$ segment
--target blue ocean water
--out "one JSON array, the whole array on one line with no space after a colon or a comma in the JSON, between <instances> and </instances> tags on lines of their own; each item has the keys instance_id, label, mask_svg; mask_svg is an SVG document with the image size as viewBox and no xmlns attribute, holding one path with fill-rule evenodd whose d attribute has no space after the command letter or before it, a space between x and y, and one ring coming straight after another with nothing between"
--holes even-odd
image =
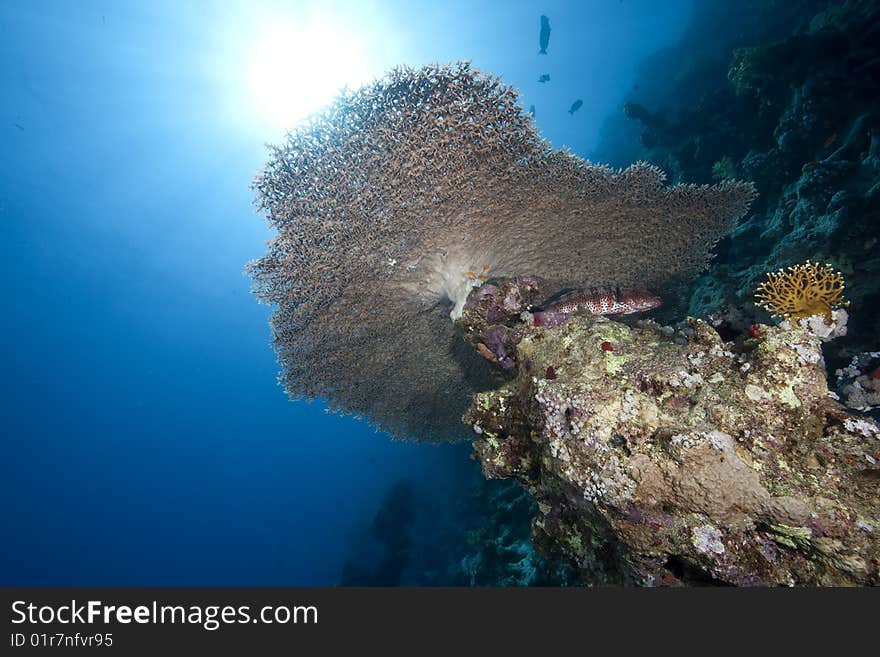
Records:
<instances>
[{"instance_id":1,"label":"blue ocean water","mask_svg":"<svg viewBox=\"0 0 880 657\"><path fill-rule=\"evenodd\" d=\"M357 419L326 414L321 403L289 402L276 382L278 368L269 340L269 308L256 304L243 265L262 254L270 232L255 211L249 184L267 157L265 143L279 142L286 129L283 100L255 92L255 80L309 99L311 110L332 99L296 86L306 70L325 87L345 84L347 71L379 77L390 67L467 59L521 90L547 140L591 158L605 117L619 111L643 58L677 41L692 9L689 1L612 0L520 2L126 2L0 1L0 66L2 70L0 212L7 300L2 322L2 477L0 481L0 584L9 585L337 585L345 564L394 482L407 478L455 523L455 496L477 473L467 445L433 446L392 441ZM287 25L349 40L358 48L340 59L337 43L317 38L285 60L254 61L272 27ZM538 55L539 17L549 15L552 33L547 56ZM578 98L584 103L573 115L568 110Z\"/></svg>"}]
</instances>

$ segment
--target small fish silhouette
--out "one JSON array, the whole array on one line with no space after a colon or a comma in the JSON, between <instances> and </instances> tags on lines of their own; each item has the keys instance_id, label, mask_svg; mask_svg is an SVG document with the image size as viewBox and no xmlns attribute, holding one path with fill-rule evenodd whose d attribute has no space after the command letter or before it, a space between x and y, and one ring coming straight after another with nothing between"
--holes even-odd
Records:
<instances>
[{"instance_id":1,"label":"small fish silhouette","mask_svg":"<svg viewBox=\"0 0 880 657\"><path fill-rule=\"evenodd\" d=\"M583 104L583 102L581 99L577 99L571 106L569 110L568 109L569 114L573 115Z\"/></svg>"},{"instance_id":2,"label":"small fish silhouette","mask_svg":"<svg viewBox=\"0 0 880 657\"><path fill-rule=\"evenodd\" d=\"M837 132L832 133L823 143L822 148L828 148L837 141L838 136Z\"/></svg>"},{"instance_id":3,"label":"small fish silhouette","mask_svg":"<svg viewBox=\"0 0 880 657\"><path fill-rule=\"evenodd\" d=\"M535 106L533 105L531 105L529 111L529 113L534 119L535 115Z\"/></svg>"},{"instance_id":4,"label":"small fish silhouette","mask_svg":"<svg viewBox=\"0 0 880 657\"><path fill-rule=\"evenodd\" d=\"M550 75L545 73L546 74L543 74L539 77L538 82L543 83L550 81L551 77Z\"/></svg>"},{"instance_id":5,"label":"small fish silhouette","mask_svg":"<svg viewBox=\"0 0 880 657\"><path fill-rule=\"evenodd\" d=\"M540 48L539 54L547 54L546 50L549 44L549 41L551 30L548 17L542 14L540 19L541 23L540 34L539 38Z\"/></svg>"}]
</instances>

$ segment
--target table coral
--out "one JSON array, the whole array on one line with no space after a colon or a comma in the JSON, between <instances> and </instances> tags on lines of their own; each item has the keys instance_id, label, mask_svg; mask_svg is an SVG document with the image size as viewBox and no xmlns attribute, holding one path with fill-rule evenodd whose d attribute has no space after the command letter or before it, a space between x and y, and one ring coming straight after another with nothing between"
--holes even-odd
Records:
<instances>
[{"instance_id":1,"label":"table coral","mask_svg":"<svg viewBox=\"0 0 880 657\"><path fill-rule=\"evenodd\" d=\"M712 246L744 215L755 193L751 183L727 181L714 186L666 185L660 169L638 162L622 170L587 162L567 151L553 149L540 135L513 88L465 63L416 69L402 68L355 92L346 93L276 147L254 184L258 205L277 232L264 255L249 266L258 298L276 307L271 320L273 341L282 369L280 380L291 398L323 399L331 410L361 415L395 437L432 441L464 438L460 419L474 391L490 384L487 360L466 347L452 326L468 293L487 278L525 274L544 277L554 291L585 286L639 288L660 292L670 281L690 278L705 268Z\"/></svg>"}]
</instances>

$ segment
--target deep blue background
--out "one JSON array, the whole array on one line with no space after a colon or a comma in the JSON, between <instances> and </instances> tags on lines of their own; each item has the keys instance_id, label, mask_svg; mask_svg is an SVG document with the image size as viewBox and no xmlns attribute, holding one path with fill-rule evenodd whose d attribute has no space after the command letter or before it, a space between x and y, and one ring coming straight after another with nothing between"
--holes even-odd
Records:
<instances>
[{"instance_id":1,"label":"deep blue background","mask_svg":"<svg viewBox=\"0 0 880 657\"><path fill-rule=\"evenodd\" d=\"M275 127L260 124L235 67L260 21L298 3L129 1L82 2L0 1L0 147L0 232L5 299L2 327L2 475L0 479L0 585L323 585L336 583L355 528L368 522L392 482L408 476L442 499L472 471L467 444L441 447L393 442L358 421L326 414L320 404L289 403L275 381L277 366L269 344L268 309L256 303L241 272L245 262L260 255L269 233L254 211L249 183L265 158L264 143L280 139ZM351 2L382 28L366 35L377 61L415 65L466 58L519 87L548 139L589 158L604 117L619 108L641 58L677 39L686 24L691 2L642 0L575 2ZM548 57L537 57L539 14L549 14L553 30ZM565 110L578 97L585 105L574 117ZM536 83L542 72L553 72L550 86ZM346 16L347 5L337 2L329 11Z\"/></svg>"}]
</instances>

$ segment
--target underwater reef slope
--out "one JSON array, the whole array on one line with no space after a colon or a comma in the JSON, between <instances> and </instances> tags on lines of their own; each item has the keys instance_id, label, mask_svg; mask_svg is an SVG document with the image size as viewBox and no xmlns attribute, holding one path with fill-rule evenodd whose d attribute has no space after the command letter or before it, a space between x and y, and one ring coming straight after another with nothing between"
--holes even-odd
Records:
<instances>
[{"instance_id":1,"label":"underwater reef slope","mask_svg":"<svg viewBox=\"0 0 880 657\"><path fill-rule=\"evenodd\" d=\"M641 143L627 148L628 155L663 167L673 181L709 182L743 177L754 182L760 194L750 213L717 247L718 254L690 291L688 314L701 317L713 316L735 331L768 317L751 304L751 295L764 273L807 260L830 262L848 278L853 317L847 337L830 345L828 360L835 368L880 344L880 145L880 3L876 0L849 0L837 2L749 0L750 12L740 10L743 3L701 3L690 32L697 34L717 34L711 28L731 12L736 13L721 48L712 40L692 38L687 47L658 59L633 88L622 115L609 124L622 133L625 115ZM670 83L662 90L651 87L651 79ZM614 150L609 142L599 153Z\"/></svg>"},{"instance_id":2,"label":"underwater reef slope","mask_svg":"<svg viewBox=\"0 0 880 657\"><path fill-rule=\"evenodd\" d=\"M529 299L541 284L530 278L491 283L471 293L463 311L462 327L470 342L491 362L503 351L515 366L506 385L476 395L465 420L475 430L474 450L487 477L515 479L538 501L532 529L534 542L547 554L567 557L589 583L653 585L879 585L880 547L880 425L850 413L829 394L821 346L828 333L816 334L810 323L758 326L734 342L725 342L709 324L693 318L676 330L648 321L631 326L599 316L573 316L557 326L535 326L529 319Z\"/></svg>"},{"instance_id":3,"label":"underwater reef slope","mask_svg":"<svg viewBox=\"0 0 880 657\"><path fill-rule=\"evenodd\" d=\"M277 232L265 255L248 266L258 298L277 307L271 320L274 344L282 369L280 380L291 398L324 399L331 410L361 415L394 437L430 441L465 438L460 419L474 391L490 386L489 367L455 334L453 323L470 289L489 276L510 276L523 272L543 277L557 289L584 286L661 288L672 279L693 277L705 267L712 246L746 211L755 193L749 182L725 181L716 185L665 185L661 170L641 162L620 171L587 162L566 151L552 150L519 104L517 92L497 79L461 63L417 69L401 68L365 88L340 96L327 110L290 135L284 145L272 148L271 159L254 182L258 205Z\"/></svg>"}]
</instances>

